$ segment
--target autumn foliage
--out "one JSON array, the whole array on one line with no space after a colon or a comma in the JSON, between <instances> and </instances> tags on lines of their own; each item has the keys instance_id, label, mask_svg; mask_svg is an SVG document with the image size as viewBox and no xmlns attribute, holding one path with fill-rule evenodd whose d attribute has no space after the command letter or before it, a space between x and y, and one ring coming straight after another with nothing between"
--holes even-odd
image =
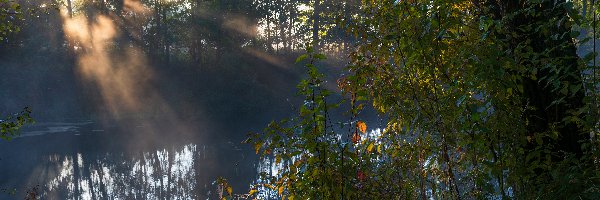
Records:
<instances>
[{"instance_id":1,"label":"autumn foliage","mask_svg":"<svg viewBox=\"0 0 600 200\"><path fill-rule=\"evenodd\" d=\"M338 92L346 98L344 102L330 102L332 92L323 87L325 78L316 65L326 56L310 47L298 61L305 63L308 78L298 84L299 92L305 99L296 118L271 123L262 133L252 135L248 142L255 144L257 153L277 167L278 173L262 173L259 182L263 187L263 198L271 194L284 199L517 199L600 199L597 129L598 118L597 89L588 87L597 83L595 66L590 64L596 52L589 52L587 56L577 56L577 47L590 40L589 31L596 22L580 12L585 1L459 1L361 1L360 15L341 18L341 25L358 40L356 49L348 55L350 60L342 78L337 79ZM371 108L379 113L384 126L369 129L360 112ZM350 104L346 121L331 122L331 111L343 103Z\"/></svg>"}]
</instances>

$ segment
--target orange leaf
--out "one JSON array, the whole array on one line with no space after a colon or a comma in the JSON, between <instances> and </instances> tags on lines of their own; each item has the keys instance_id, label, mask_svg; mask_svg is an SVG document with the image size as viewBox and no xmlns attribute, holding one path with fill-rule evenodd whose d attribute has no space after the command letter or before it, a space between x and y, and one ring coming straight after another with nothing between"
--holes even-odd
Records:
<instances>
[{"instance_id":1,"label":"orange leaf","mask_svg":"<svg viewBox=\"0 0 600 200\"><path fill-rule=\"evenodd\" d=\"M352 141L355 145L356 144L361 140L361 136L356 132L355 132L352 137Z\"/></svg>"},{"instance_id":2,"label":"orange leaf","mask_svg":"<svg viewBox=\"0 0 600 200\"><path fill-rule=\"evenodd\" d=\"M346 84L346 80L345 77L342 77L340 78L336 81L338 85L339 90L340 89L344 89L347 83Z\"/></svg>"},{"instance_id":3,"label":"orange leaf","mask_svg":"<svg viewBox=\"0 0 600 200\"><path fill-rule=\"evenodd\" d=\"M360 132L365 133L366 133L367 127L366 123L362 121L358 121L356 125L357 128Z\"/></svg>"}]
</instances>

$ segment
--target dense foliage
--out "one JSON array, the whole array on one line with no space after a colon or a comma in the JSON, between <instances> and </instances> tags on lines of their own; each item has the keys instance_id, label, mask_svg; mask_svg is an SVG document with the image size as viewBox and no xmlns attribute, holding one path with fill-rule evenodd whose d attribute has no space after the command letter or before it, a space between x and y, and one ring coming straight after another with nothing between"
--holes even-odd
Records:
<instances>
[{"instance_id":1,"label":"dense foliage","mask_svg":"<svg viewBox=\"0 0 600 200\"><path fill-rule=\"evenodd\" d=\"M299 94L306 98L297 117L268 125L264 132L250 136L249 141L271 166L264 171L256 187L262 189L261 197L277 196L290 199L399 199L455 199L504 198L531 199L600 199L600 170L598 166L598 96L595 50L579 56L576 51L595 42L595 16L598 10L595 1L469 1L465 0L415 1L391 1L363 1L359 6L360 14L340 19L349 32L358 40L356 49L349 54L350 62L346 74L338 80L338 87L350 103L349 121L332 122L331 113L340 104L332 104L316 62L325 57L312 47L299 60L308 59L306 66L308 77L298 85ZM384 117L384 128L367 130L366 119L361 120L361 110L367 109L369 104Z\"/></svg>"}]
</instances>

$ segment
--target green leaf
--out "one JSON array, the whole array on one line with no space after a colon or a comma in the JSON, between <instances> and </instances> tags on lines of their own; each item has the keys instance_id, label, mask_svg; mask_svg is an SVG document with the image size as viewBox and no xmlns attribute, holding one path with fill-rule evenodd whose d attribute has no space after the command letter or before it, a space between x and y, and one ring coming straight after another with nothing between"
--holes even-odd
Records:
<instances>
[{"instance_id":1,"label":"green leaf","mask_svg":"<svg viewBox=\"0 0 600 200\"><path fill-rule=\"evenodd\" d=\"M295 62L296 63L298 63L306 59L308 56L307 54L302 54L304 55L300 55L299 58L298 56Z\"/></svg>"},{"instance_id":2,"label":"green leaf","mask_svg":"<svg viewBox=\"0 0 600 200\"><path fill-rule=\"evenodd\" d=\"M438 40L443 39L444 35L445 35L447 30L446 29L442 29L437 35L436 37Z\"/></svg>"},{"instance_id":3,"label":"green leaf","mask_svg":"<svg viewBox=\"0 0 600 200\"><path fill-rule=\"evenodd\" d=\"M321 60L325 60L326 58L327 57L323 54L319 53L319 54L314 55L315 58Z\"/></svg>"},{"instance_id":4,"label":"green leaf","mask_svg":"<svg viewBox=\"0 0 600 200\"><path fill-rule=\"evenodd\" d=\"M593 60L596 56L597 58L598 52L593 52L593 51L588 53L584 56L583 60L584 58L584 61L588 62Z\"/></svg>"},{"instance_id":5,"label":"green leaf","mask_svg":"<svg viewBox=\"0 0 600 200\"><path fill-rule=\"evenodd\" d=\"M574 30L570 32L570 36L573 38L577 38L581 33L578 31Z\"/></svg>"},{"instance_id":6,"label":"green leaf","mask_svg":"<svg viewBox=\"0 0 600 200\"><path fill-rule=\"evenodd\" d=\"M480 114L478 113L473 113L471 116L471 120L476 121L480 121Z\"/></svg>"}]
</instances>

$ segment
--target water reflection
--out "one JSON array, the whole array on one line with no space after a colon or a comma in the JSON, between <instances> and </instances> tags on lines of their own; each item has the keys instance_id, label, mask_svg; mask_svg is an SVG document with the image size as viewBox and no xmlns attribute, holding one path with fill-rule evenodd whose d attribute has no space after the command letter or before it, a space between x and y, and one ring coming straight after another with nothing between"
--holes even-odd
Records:
<instances>
[{"instance_id":1,"label":"water reflection","mask_svg":"<svg viewBox=\"0 0 600 200\"><path fill-rule=\"evenodd\" d=\"M132 157L122 154L107 153L95 159L86 158L86 154L78 153L74 155L50 155L47 159L49 163L41 174L47 174L48 181L41 193L43 199L196 199L209 195L207 185L198 186L198 170L205 156L202 151L205 147L199 149L197 144L189 144L178 148L157 150L152 152L144 152Z\"/></svg>"},{"instance_id":2,"label":"water reflection","mask_svg":"<svg viewBox=\"0 0 600 200\"><path fill-rule=\"evenodd\" d=\"M245 193L256 173L254 164L256 159L252 147L240 143L241 139L230 137L217 137L221 135L231 135L240 131L217 128L206 128L199 132L179 132L170 130L171 125L161 129L147 124L159 124L165 120L156 119L143 121L135 120L124 122L127 126L116 123L105 124L93 121L82 121L51 123L41 123L23 129L21 136L11 141L0 141L0 195L0 199L21 199L27 195L27 191L34 189L41 199L213 199L218 196L215 192L217 188L213 183L218 177L224 177L230 180L235 192ZM215 136L205 136L213 132Z\"/></svg>"}]
</instances>

